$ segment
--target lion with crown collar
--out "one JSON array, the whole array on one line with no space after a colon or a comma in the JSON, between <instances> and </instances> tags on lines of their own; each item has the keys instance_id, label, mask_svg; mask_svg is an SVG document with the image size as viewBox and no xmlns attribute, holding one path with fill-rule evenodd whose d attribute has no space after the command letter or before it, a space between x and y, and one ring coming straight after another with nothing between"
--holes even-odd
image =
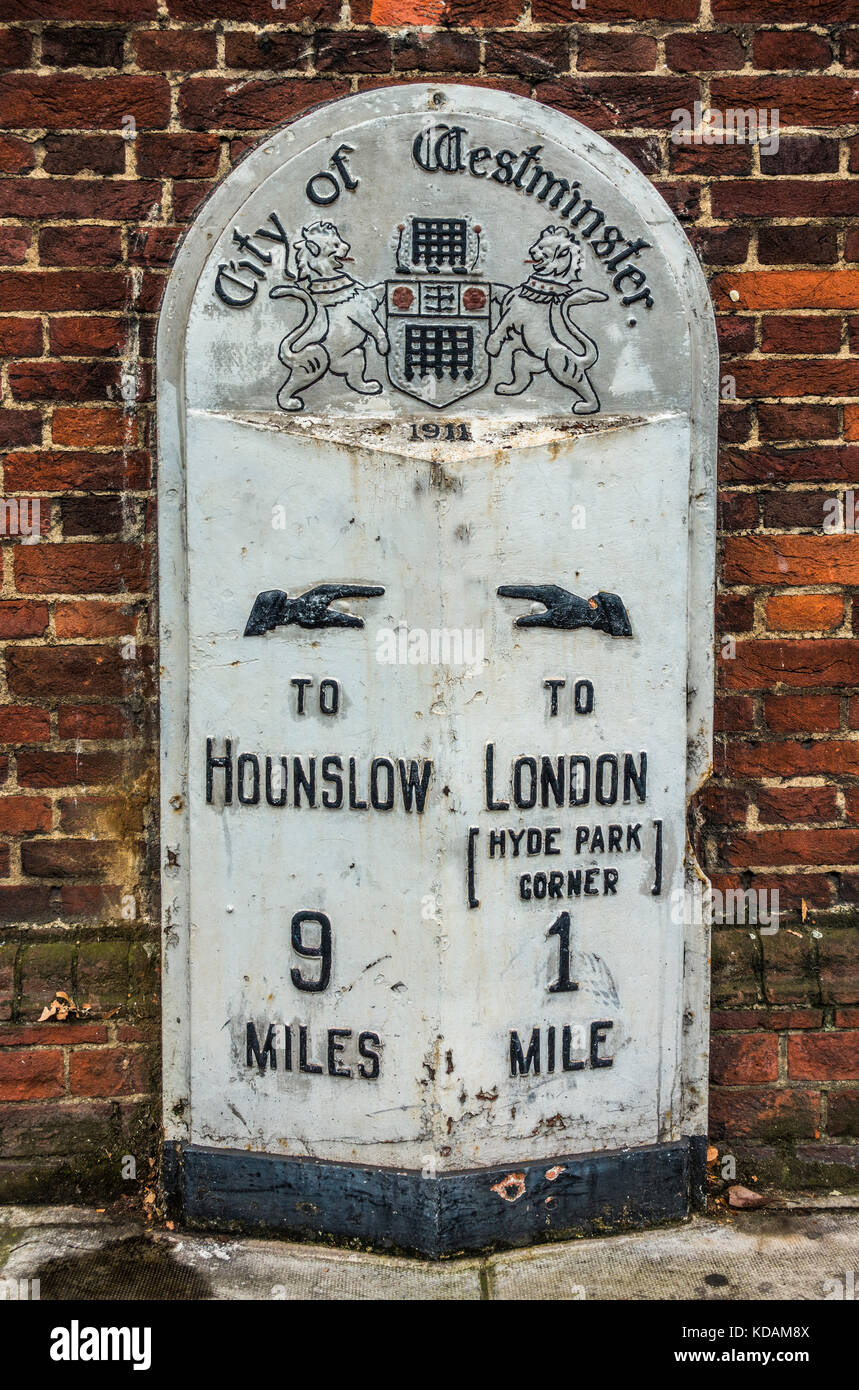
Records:
<instances>
[{"instance_id":1,"label":"lion with crown collar","mask_svg":"<svg viewBox=\"0 0 859 1390\"><path fill-rule=\"evenodd\" d=\"M601 403L588 375L598 359L599 350L595 342L570 317L572 307L609 299L607 294L580 284L582 253L580 239L567 227L545 227L529 250L532 273L516 287L496 286L500 292L500 319L487 340L486 351L495 358L507 342L513 340L511 380L497 384L494 391L501 395L518 395L525 391L536 375L545 372L578 397L571 408L577 416L599 412Z\"/></svg>"}]
</instances>

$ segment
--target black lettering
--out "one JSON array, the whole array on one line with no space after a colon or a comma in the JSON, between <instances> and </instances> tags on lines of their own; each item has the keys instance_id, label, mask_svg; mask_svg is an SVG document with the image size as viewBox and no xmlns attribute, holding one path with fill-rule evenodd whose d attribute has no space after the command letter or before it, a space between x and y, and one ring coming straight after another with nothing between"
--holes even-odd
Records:
<instances>
[{"instance_id":1,"label":"black lettering","mask_svg":"<svg viewBox=\"0 0 859 1390\"><path fill-rule=\"evenodd\" d=\"M615 754L601 754L596 761L596 801L602 805L612 805L616 803L618 790L618 760ZM608 769L608 788L605 784L605 775Z\"/></svg>"},{"instance_id":2,"label":"black lettering","mask_svg":"<svg viewBox=\"0 0 859 1390\"><path fill-rule=\"evenodd\" d=\"M513 151L507 150L500 150L495 157L497 167L490 176L495 181L503 185L511 184L513 174L513 162L516 157Z\"/></svg>"},{"instance_id":3,"label":"black lettering","mask_svg":"<svg viewBox=\"0 0 859 1390\"><path fill-rule=\"evenodd\" d=\"M541 775L540 782L541 806L545 808L550 805L550 794L554 799L554 806L564 806L565 789L564 760L561 756L557 760L556 770L553 770L552 761L548 756L543 756L541 760Z\"/></svg>"},{"instance_id":4,"label":"black lettering","mask_svg":"<svg viewBox=\"0 0 859 1390\"><path fill-rule=\"evenodd\" d=\"M531 809L536 805L537 795L537 770L536 759L532 757L521 757L516 759L513 769L513 799L514 805L521 809ZM530 786L527 793L523 790L523 769L528 772L530 780Z\"/></svg>"},{"instance_id":5,"label":"black lettering","mask_svg":"<svg viewBox=\"0 0 859 1390\"><path fill-rule=\"evenodd\" d=\"M606 1042L606 1031L613 1028L613 1021L598 1021L590 1024L590 1064L592 1068L605 1068L613 1065L613 1058L599 1057L598 1048Z\"/></svg>"},{"instance_id":6,"label":"black lettering","mask_svg":"<svg viewBox=\"0 0 859 1390\"><path fill-rule=\"evenodd\" d=\"M486 744L485 755L485 786L486 810L509 810L509 802L503 801L496 801L494 797L494 762L495 746L490 742Z\"/></svg>"},{"instance_id":7,"label":"black lettering","mask_svg":"<svg viewBox=\"0 0 859 1390\"><path fill-rule=\"evenodd\" d=\"M265 762L265 792L267 805L276 806L284 806L287 796L287 757L281 757L279 779L281 784L278 797L274 798L273 785L273 759L267 755Z\"/></svg>"},{"instance_id":8,"label":"black lettering","mask_svg":"<svg viewBox=\"0 0 859 1390\"><path fill-rule=\"evenodd\" d=\"M212 755L213 741L210 737L206 739L206 804L211 804L213 800L213 774L215 769L223 769L225 774L224 793L224 805L232 804L232 794L233 776L231 748L232 744L230 739L224 739L225 756L216 758Z\"/></svg>"},{"instance_id":9,"label":"black lettering","mask_svg":"<svg viewBox=\"0 0 859 1390\"><path fill-rule=\"evenodd\" d=\"M527 1054L523 1054L522 1044L517 1032L511 1030L509 1049L511 1076L527 1074L533 1066L534 1074L540 1074L540 1028L533 1028Z\"/></svg>"},{"instance_id":10,"label":"black lettering","mask_svg":"<svg viewBox=\"0 0 859 1390\"><path fill-rule=\"evenodd\" d=\"M331 809L337 809L343 806L343 796L342 759L334 754L322 758L321 769L322 781L331 784L335 789L333 796L325 789L322 793L322 806ZM330 767L334 771L329 771Z\"/></svg>"},{"instance_id":11,"label":"black lettering","mask_svg":"<svg viewBox=\"0 0 859 1390\"><path fill-rule=\"evenodd\" d=\"M405 809L410 812L414 803L419 814L423 813L433 769L433 760L423 760L423 765L419 775L417 760L411 760L407 777L405 760L399 759L399 768L402 792Z\"/></svg>"},{"instance_id":12,"label":"black lettering","mask_svg":"<svg viewBox=\"0 0 859 1390\"><path fill-rule=\"evenodd\" d=\"M375 1079L380 1073L380 1058L378 1050L381 1046L381 1038L374 1032L367 1031L360 1034L358 1041L358 1054L371 1064L368 1068L361 1064L358 1069L361 1076L365 1079Z\"/></svg>"},{"instance_id":13,"label":"black lettering","mask_svg":"<svg viewBox=\"0 0 859 1390\"><path fill-rule=\"evenodd\" d=\"M340 1068L337 1057L344 1051L344 1044L338 1039L351 1037L353 1032L349 1029L328 1029L327 1065L329 1075L347 1078L351 1078L352 1074L351 1068Z\"/></svg>"},{"instance_id":14,"label":"black lettering","mask_svg":"<svg viewBox=\"0 0 859 1390\"><path fill-rule=\"evenodd\" d=\"M246 1026L246 1064L250 1067L256 1062L260 1072L264 1073L267 1064L273 1072L277 1069L277 1062L274 1029L274 1024L269 1024L264 1046L260 1049L257 1031L253 1022L248 1022Z\"/></svg>"},{"instance_id":15,"label":"black lettering","mask_svg":"<svg viewBox=\"0 0 859 1390\"><path fill-rule=\"evenodd\" d=\"M320 681L319 698L319 706L322 713L326 715L334 715L339 711L340 695L340 686L336 680L328 678Z\"/></svg>"},{"instance_id":16,"label":"black lettering","mask_svg":"<svg viewBox=\"0 0 859 1390\"><path fill-rule=\"evenodd\" d=\"M308 1028L305 1026L299 1026L299 1071L306 1074L322 1074L323 1069L321 1065L314 1063L308 1062Z\"/></svg>"},{"instance_id":17,"label":"black lettering","mask_svg":"<svg viewBox=\"0 0 859 1390\"><path fill-rule=\"evenodd\" d=\"M633 786L639 802L644 802L646 798L647 772L647 753L643 750L639 755L639 766L637 772L632 754L628 753L624 754L624 775L623 802L627 805L631 799L631 790Z\"/></svg>"},{"instance_id":18,"label":"black lettering","mask_svg":"<svg viewBox=\"0 0 859 1390\"><path fill-rule=\"evenodd\" d=\"M260 767L257 755L244 753L239 756L237 764L237 793L239 803L243 805L255 805L259 803L260 795ZM245 772L249 766L251 770L251 790L250 795L246 795L244 786Z\"/></svg>"},{"instance_id":19,"label":"black lettering","mask_svg":"<svg viewBox=\"0 0 859 1390\"><path fill-rule=\"evenodd\" d=\"M393 808L395 796L395 771L393 763L387 758L372 759L370 774L370 798L373 809L383 811L387 811ZM378 775L383 769L387 777L387 792L384 798L380 795L378 783L379 779Z\"/></svg>"},{"instance_id":20,"label":"black lettering","mask_svg":"<svg viewBox=\"0 0 859 1390\"><path fill-rule=\"evenodd\" d=\"M308 760L308 772L306 773L302 764L302 760L296 756L293 760L293 804L295 808L300 808L302 793L306 793L308 806L315 807L316 803L316 759L312 755Z\"/></svg>"}]
</instances>

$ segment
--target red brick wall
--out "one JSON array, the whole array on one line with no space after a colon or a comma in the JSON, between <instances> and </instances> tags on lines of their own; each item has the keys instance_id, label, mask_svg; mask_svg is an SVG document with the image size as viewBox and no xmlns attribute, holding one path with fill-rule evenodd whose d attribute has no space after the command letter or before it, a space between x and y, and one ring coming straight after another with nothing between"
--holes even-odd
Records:
<instances>
[{"instance_id":1,"label":"red brick wall","mask_svg":"<svg viewBox=\"0 0 859 1390\"><path fill-rule=\"evenodd\" d=\"M152 359L158 303L177 239L208 190L261 134L311 105L367 86L439 76L527 93L600 131L646 171L680 217L711 275L724 353L737 398L723 407L719 625L736 645L719 648L716 775L695 812L700 853L717 887L778 888L792 916L774 936L733 924L714 934L713 1137L750 1169L782 1179L846 1181L855 1168L859 1120L859 829L859 648L854 638L854 595L859 589L859 537L823 531L825 500L859 485L859 225L859 0L586 0L387 0L101 0L5 0L0 56L9 69L0 93L0 335L4 495L40 498L40 543L3 540L0 845L0 1161L0 1194L57 1195L121 1190L119 1155L133 1153L143 1174L157 1145L157 826L155 822ZM670 142L671 111L693 105L779 108L782 145L769 159L751 145L681 147ZM36 1023L57 988L91 1009L83 1022Z\"/></svg>"}]
</instances>

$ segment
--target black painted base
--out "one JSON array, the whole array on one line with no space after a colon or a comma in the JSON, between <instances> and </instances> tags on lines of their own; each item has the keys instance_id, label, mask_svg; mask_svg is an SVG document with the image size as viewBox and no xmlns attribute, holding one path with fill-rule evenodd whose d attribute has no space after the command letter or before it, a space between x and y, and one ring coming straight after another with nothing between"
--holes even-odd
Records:
<instances>
[{"instance_id":1,"label":"black painted base","mask_svg":"<svg viewBox=\"0 0 859 1390\"><path fill-rule=\"evenodd\" d=\"M577 1235L594 1235L681 1219L704 1200L707 1139L693 1136L674 1143L457 1172L427 1178L413 1170L386 1169L194 1146L165 1145L163 1177L165 1192L174 1199L179 1215L190 1224L278 1232L309 1239L326 1238L437 1257L522 1245Z\"/></svg>"}]
</instances>

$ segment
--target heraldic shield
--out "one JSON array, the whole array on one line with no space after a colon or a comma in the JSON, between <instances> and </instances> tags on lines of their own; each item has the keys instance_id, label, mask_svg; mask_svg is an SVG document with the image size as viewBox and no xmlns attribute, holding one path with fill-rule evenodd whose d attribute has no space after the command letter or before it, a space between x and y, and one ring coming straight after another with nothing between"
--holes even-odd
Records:
<instances>
[{"instance_id":1,"label":"heraldic shield","mask_svg":"<svg viewBox=\"0 0 859 1390\"><path fill-rule=\"evenodd\" d=\"M439 409L467 396L484 386L489 379L491 362L485 346L490 330L491 286L473 272L479 255L480 228L465 218L413 217L400 228L397 258L398 278L386 281L387 329L391 347L386 359L389 378L395 388Z\"/></svg>"}]
</instances>

